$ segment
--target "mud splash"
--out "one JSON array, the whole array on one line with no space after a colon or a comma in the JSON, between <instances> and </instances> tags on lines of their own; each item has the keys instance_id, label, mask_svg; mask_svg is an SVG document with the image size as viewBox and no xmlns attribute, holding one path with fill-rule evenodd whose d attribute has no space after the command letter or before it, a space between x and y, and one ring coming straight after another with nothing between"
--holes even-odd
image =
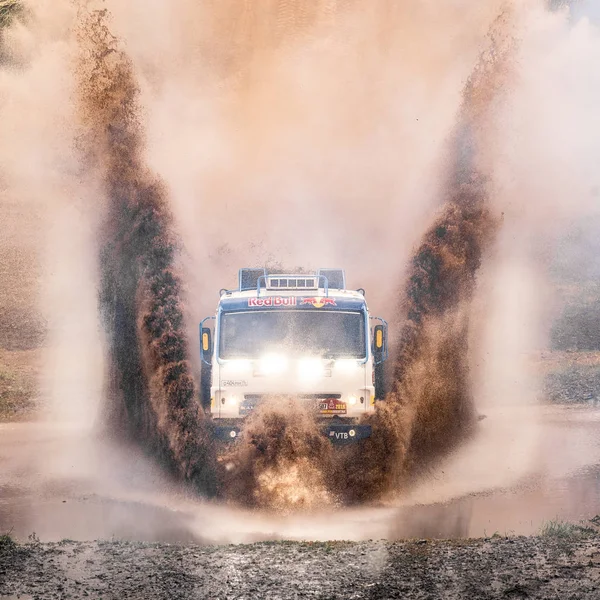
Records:
<instances>
[{"instance_id":1,"label":"mud splash","mask_svg":"<svg viewBox=\"0 0 600 600\"><path fill-rule=\"evenodd\" d=\"M426 459L447 450L465 434L476 420L470 385L468 350L469 310L476 284L476 274L480 267L483 255L493 242L498 223L485 205L486 193L482 184L459 185L449 204L427 233L413 260L405 304L407 316L395 365L394 387L387 402L409 405L412 416L410 426L411 432L407 458L409 462Z\"/></svg>"},{"instance_id":2,"label":"mud splash","mask_svg":"<svg viewBox=\"0 0 600 600\"><path fill-rule=\"evenodd\" d=\"M143 164L144 138L139 119L138 88L130 62L107 27L107 11L95 11L82 26L81 106L87 130L82 143L90 168L98 172L108 198L101 254L101 308L109 336L110 358L108 418L113 429L138 440L174 472L195 484L204 494L216 494L240 504L284 510L338 502L350 504L379 499L398 490L412 473L461 442L476 421L470 388L468 352L469 311L483 254L491 247L498 224L487 206L488 190L473 157L464 160L464 130L483 127L485 108L493 99L498 53L487 53L481 60L492 65L490 69L478 68L465 91L463 114L449 151L456 165L449 175L439 215L426 232L414 255L398 308L403 323L393 371L392 392L367 421L373 426L373 437L358 446L336 453L321 435L313 418L300 407L275 401L266 404L247 421L242 441L217 464L210 434L210 424L200 405L189 362L183 329L182 288L175 264L177 248L165 185Z\"/></svg>"},{"instance_id":3,"label":"mud splash","mask_svg":"<svg viewBox=\"0 0 600 600\"><path fill-rule=\"evenodd\" d=\"M399 491L409 479L433 460L449 451L468 435L476 419L470 384L468 348L469 310L483 253L492 245L497 223L485 205L485 191L479 183L450 190L449 202L426 233L412 260L408 279L398 311L406 316L393 367L392 387L384 402L379 404L375 413L364 420L373 427L372 437L343 454L341 464L336 467L338 492L348 504L378 499Z\"/></svg>"},{"instance_id":4,"label":"mud splash","mask_svg":"<svg viewBox=\"0 0 600 600\"><path fill-rule=\"evenodd\" d=\"M331 503L334 499L329 489L327 467L332 461L333 452L330 442L321 434L311 410L291 400L274 397L265 401L247 420L243 439L223 460L226 470L224 476L224 489L226 497L234 500L243 505L268 507L281 512L314 508Z\"/></svg>"},{"instance_id":5,"label":"mud splash","mask_svg":"<svg viewBox=\"0 0 600 600\"><path fill-rule=\"evenodd\" d=\"M81 117L86 130L80 142L89 169L97 173L107 198L105 223L101 233L100 264L101 268L100 305L108 335L109 353L109 372L107 376L107 418L112 430L137 440L145 446L173 471L194 484L201 492L211 495L216 492L215 463L208 422L199 404L196 387L187 358L186 339L183 330L181 282L175 265L177 248L165 185L143 164L144 139L139 117L138 88L130 62L107 26L107 11L93 11L83 21L80 29L81 59L79 67Z\"/></svg>"}]
</instances>

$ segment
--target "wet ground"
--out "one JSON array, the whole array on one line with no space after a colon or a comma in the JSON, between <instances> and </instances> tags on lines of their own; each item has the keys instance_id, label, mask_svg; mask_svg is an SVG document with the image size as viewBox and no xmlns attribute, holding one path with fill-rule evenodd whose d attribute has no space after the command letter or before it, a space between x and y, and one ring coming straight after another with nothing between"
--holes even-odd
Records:
<instances>
[{"instance_id":1,"label":"wet ground","mask_svg":"<svg viewBox=\"0 0 600 600\"><path fill-rule=\"evenodd\" d=\"M593 599L600 597L600 537L596 518L592 530L558 530L553 535L518 537L538 532L544 522L560 519L575 521L590 519L600 513L600 411L592 407L548 407L489 409L475 438L400 495L377 506L354 508L324 506L321 511L285 515L250 512L201 500L171 480L134 448L115 447L81 426L21 423L0 424L0 533L9 532L24 545L0 536L0 600L67 599L277 598L282 599L468 598ZM452 538L439 542L420 538ZM377 541L410 538L414 541Z\"/></svg>"},{"instance_id":2,"label":"wet ground","mask_svg":"<svg viewBox=\"0 0 600 600\"><path fill-rule=\"evenodd\" d=\"M435 468L401 496L375 506L352 508L325 506L318 511L285 515L252 512L197 499L192 492L165 478L159 469L133 448L116 447L103 441L90 430L77 426L36 423L8 423L0 425L0 533L10 532L15 539L25 540L33 534L42 541L115 539L154 542L216 544L277 540L352 540L422 538L456 538L537 533L544 522L559 519L577 522L600 514L600 411L590 407L553 407L490 410L479 426L478 435L453 456Z\"/></svg>"},{"instance_id":3,"label":"wet ground","mask_svg":"<svg viewBox=\"0 0 600 600\"><path fill-rule=\"evenodd\" d=\"M566 540L521 537L463 541L366 542L308 543L282 542L235 546L156 545L125 542L69 542L0 549L0 598L13 600L101 598L105 600L146 599L290 599L310 598L317 599L456 599L529 598L549 600L596 599L600 590L600 538L594 537Z\"/></svg>"}]
</instances>

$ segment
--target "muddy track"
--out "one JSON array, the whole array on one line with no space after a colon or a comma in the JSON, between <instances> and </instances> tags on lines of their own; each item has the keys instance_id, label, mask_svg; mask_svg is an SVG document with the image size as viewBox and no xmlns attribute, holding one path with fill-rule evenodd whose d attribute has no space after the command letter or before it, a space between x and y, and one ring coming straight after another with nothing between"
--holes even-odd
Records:
<instances>
[{"instance_id":1,"label":"muddy track","mask_svg":"<svg viewBox=\"0 0 600 600\"><path fill-rule=\"evenodd\" d=\"M350 543L346 542L304 543L281 542L231 546L181 546L115 542L32 544L16 547L6 543L0 550L0 597L8 595L13 598L102 598L106 600L128 598L184 599L209 597L213 599L256 598L298 599L397 598L471 598L593 599L600 593L600 538L592 535L575 538L492 538L476 540L436 542L421 540L390 544L382 542Z\"/></svg>"}]
</instances>

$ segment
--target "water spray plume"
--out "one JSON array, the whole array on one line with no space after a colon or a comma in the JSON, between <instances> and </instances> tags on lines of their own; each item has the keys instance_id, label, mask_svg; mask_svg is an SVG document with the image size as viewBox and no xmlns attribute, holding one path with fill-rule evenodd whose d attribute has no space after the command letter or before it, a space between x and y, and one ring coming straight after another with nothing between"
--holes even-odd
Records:
<instances>
[{"instance_id":1,"label":"water spray plume","mask_svg":"<svg viewBox=\"0 0 600 600\"><path fill-rule=\"evenodd\" d=\"M100 264L101 268L100 304L109 340L108 408L112 427L134 437L159 457L167 465L208 495L216 492L214 456L208 422L198 402L198 395L187 357L187 346L182 325L182 288L175 263L177 249L165 186L143 163L144 138L139 119L138 88L130 62L107 26L107 11L92 11L80 28L81 62L79 67L81 116L86 132L79 143L91 170L96 170L103 184L106 197L105 222L101 232Z\"/></svg>"},{"instance_id":2,"label":"water spray plume","mask_svg":"<svg viewBox=\"0 0 600 600\"><path fill-rule=\"evenodd\" d=\"M469 430L475 419L469 368L468 342L470 307L476 284L475 276L481 265L482 256L493 242L497 224L485 203L485 193L478 183L470 186L459 186L457 193L427 233L413 260L404 308L407 318L394 368L394 385L388 401L392 403L407 404L411 407L410 440L407 460L419 461L447 450Z\"/></svg>"},{"instance_id":3,"label":"water spray plume","mask_svg":"<svg viewBox=\"0 0 600 600\"><path fill-rule=\"evenodd\" d=\"M395 354L390 392L375 414L364 419L373 427L372 437L364 442L360 449L347 452L338 471L347 474L337 479L340 492L349 502L360 502L398 492L402 484L437 458L451 450L471 432L477 419L471 387L469 351L468 347L471 305L476 288L476 277L484 256L492 247L500 222L490 205L488 180L480 173L484 163L481 156L489 130L487 122L494 102L498 100L501 81L506 75L511 53L504 42L511 12L505 8L492 26L489 37L489 50L483 53L464 91L464 99L458 122L447 149L449 167L446 186L442 188L441 209L414 252L397 311L404 319Z\"/></svg>"},{"instance_id":4,"label":"water spray plume","mask_svg":"<svg viewBox=\"0 0 600 600\"><path fill-rule=\"evenodd\" d=\"M483 55L464 92L462 112L448 149L450 167L441 194L441 208L413 254L398 308L404 319L394 363L392 391L367 422L373 426L373 437L359 445L335 453L320 433L314 418L300 407L275 400L266 403L247 419L241 441L215 465L209 425L196 399L196 389L187 360L180 278L174 265L177 247L165 187L143 162L144 138L139 122L138 89L131 64L106 26L106 11L93 12L82 29L87 51L83 65L82 104L89 131L86 147L90 165L100 173L109 199L103 233L101 303L110 334L111 362L111 409L114 422L121 423L186 478L194 481L205 491L216 492L219 479L221 495L245 505L295 508L339 501L353 503L380 498L399 489L403 481L424 464L452 448L470 431L475 419L469 372L468 342L470 307L483 255L492 244L498 224L489 207L489 186L482 174L488 166L482 149L489 134L489 112L497 97L510 52L498 51L498 37L509 21L504 10L491 28L490 51Z\"/></svg>"}]
</instances>

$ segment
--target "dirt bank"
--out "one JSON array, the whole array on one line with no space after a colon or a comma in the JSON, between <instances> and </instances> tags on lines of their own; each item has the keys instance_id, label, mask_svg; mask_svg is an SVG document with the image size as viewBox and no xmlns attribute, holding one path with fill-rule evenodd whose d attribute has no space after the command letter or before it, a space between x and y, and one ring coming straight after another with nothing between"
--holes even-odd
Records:
<instances>
[{"instance_id":1,"label":"dirt bank","mask_svg":"<svg viewBox=\"0 0 600 600\"><path fill-rule=\"evenodd\" d=\"M110 599L267 598L289 599L310 598L334 599L363 598L501 598L578 599L597 598L600 591L600 539L592 535L577 537L492 538L476 540L435 542L422 540L393 543L375 542L353 543L346 542L304 543L281 542L228 546L182 546L115 542L32 544L17 547L7 542L0 548L0 594L15 598L97 598Z\"/></svg>"}]
</instances>

